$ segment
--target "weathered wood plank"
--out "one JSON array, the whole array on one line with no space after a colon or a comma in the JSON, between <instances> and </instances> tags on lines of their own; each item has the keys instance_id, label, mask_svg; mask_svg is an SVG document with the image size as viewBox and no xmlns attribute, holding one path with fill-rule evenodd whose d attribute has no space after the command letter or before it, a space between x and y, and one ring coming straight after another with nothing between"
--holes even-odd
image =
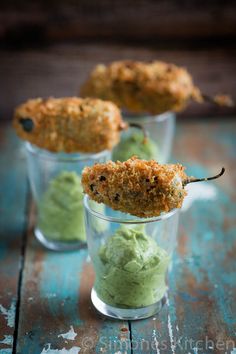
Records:
<instances>
[{"instance_id":1,"label":"weathered wood plank","mask_svg":"<svg viewBox=\"0 0 236 354\"><path fill-rule=\"evenodd\" d=\"M96 38L101 37L106 38L147 40L151 38L156 40L170 38L207 38L212 39L236 34L235 2L231 0L225 1L200 1L178 1L168 0L150 1L136 0L135 5L132 0L109 1L105 0L95 1L79 1L73 0L49 1L45 2L41 0L34 3L27 1L12 1L2 0L1 4L0 29L0 38L15 39L23 38L32 39L49 39L53 40L58 39Z\"/></svg>"},{"instance_id":2,"label":"weathered wood plank","mask_svg":"<svg viewBox=\"0 0 236 354\"><path fill-rule=\"evenodd\" d=\"M15 322L16 308L18 297L18 285L20 272L22 264L21 251L25 226L26 190L26 179L25 168L21 150L12 130L10 130L8 125L0 125L0 218L0 353L5 354L12 353L13 343L13 337L15 329Z\"/></svg>"},{"instance_id":3,"label":"weathered wood plank","mask_svg":"<svg viewBox=\"0 0 236 354\"><path fill-rule=\"evenodd\" d=\"M128 322L112 321L99 316L93 308L90 299L90 292L94 278L93 272L86 248L77 252L61 253L53 253L42 248L32 234L33 214L32 210L26 253L24 274L22 284L20 318L19 322L17 354L50 354L64 349L63 354L94 353L103 353L112 354L119 351L123 353L130 353Z\"/></svg>"},{"instance_id":4,"label":"weathered wood plank","mask_svg":"<svg viewBox=\"0 0 236 354\"><path fill-rule=\"evenodd\" d=\"M190 173L202 175L214 173L224 164L227 171L225 177L215 183L209 183L207 189L196 189L192 199L200 196L202 200L195 200L191 208L182 214L179 246L174 259L174 269L170 277L170 290L168 302L161 313L153 319L132 323L133 353L220 353L228 346L228 353L232 352L232 346L236 343L235 332L236 294L235 263L233 259L235 252L235 196L235 136L236 126L234 122L223 122L179 124L177 134L175 148L175 157L188 165ZM34 217L32 212L28 240L21 298L20 324L18 334L17 354L38 353L49 353L49 342L52 349L61 349L65 347L68 353L77 353L80 346L82 353L102 352L111 354L127 348L130 353L129 330L127 323L104 320L94 312L89 301L89 290L93 280L91 266L87 258L87 251L59 254L45 251L33 238L31 232ZM3 305L4 309L10 310L14 308L17 281L12 270L18 268L20 237L17 241L13 235L20 235L23 229L24 212L25 202L15 203L25 188L23 175L24 167L18 151L13 155L15 140L1 134L1 146L9 146L3 150L12 152L1 156L1 166L10 166L11 169L1 169L1 185L2 191L1 214L6 222L3 230L1 217L1 240L7 240L7 244L11 246L11 252L7 252L5 246L1 248L0 268L0 281L7 290L7 297ZM9 335L13 335L13 329L5 324L14 321L14 311L3 311L0 321L0 330L7 328ZM68 333L71 325L77 335L73 341L57 335ZM11 346L1 343L2 354L11 353ZM15 256L13 268L8 267L8 258ZM11 187L7 201L6 192L9 182ZM10 342L12 337L1 338ZM200 350L206 344L208 349ZM6 224L9 232L6 237Z\"/></svg>"},{"instance_id":5,"label":"weathered wood plank","mask_svg":"<svg viewBox=\"0 0 236 354\"><path fill-rule=\"evenodd\" d=\"M127 45L103 44L92 43L90 44L66 45L57 45L44 48L19 51L0 51L0 72L2 89L0 99L0 119L10 119L12 115L13 110L16 105L29 98L41 96L43 97L52 96L58 97L62 96L77 95L79 92L79 87L86 78L90 70L99 62L107 63L114 60L124 59L147 60L152 60L157 59L172 62L187 67L192 74L195 82L201 88L203 92L208 94L225 93L231 94L236 102L236 84L235 75L231 74L236 72L235 50L231 49L225 50L220 49L212 50L193 51L189 50L162 50L157 47ZM231 115L236 113L236 107L229 109L221 108L208 104L196 105L198 104L190 104L186 111L180 115L188 118L193 116L197 117L210 116L214 117L218 115Z\"/></svg>"},{"instance_id":6,"label":"weathered wood plank","mask_svg":"<svg viewBox=\"0 0 236 354\"><path fill-rule=\"evenodd\" d=\"M174 152L174 156L187 165L190 175L209 175L219 170L223 164L226 168L226 173L225 177L214 183L194 185L191 191L191 208L185 210L181 214L180 223L179 244L175 255L173 268L169 278L169 301L160 314L151 319L132 323L132 339L134 343L147 342L147 347L142 352L140 344L132 351L136 354L147 353L232 353L236 345L236 274L235 254L236 246L236 207L234 202L235 198L235 158L236 144L235 137L236 127L235 123L218 123L207 124L199 123L179 125Z\"/></svg>"}]
</instances>

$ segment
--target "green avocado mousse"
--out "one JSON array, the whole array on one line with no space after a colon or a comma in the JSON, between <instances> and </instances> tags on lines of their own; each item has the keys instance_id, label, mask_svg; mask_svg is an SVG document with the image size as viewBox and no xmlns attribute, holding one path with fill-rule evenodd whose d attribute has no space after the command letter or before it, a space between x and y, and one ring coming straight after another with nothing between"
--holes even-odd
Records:
<instances>
[{"instance_id":1,"label":"green avocado mousse","mask_svg":"<svg viewBox=\"0 0 236 354\"><path fill-rule=\"evenodd\" d=\"M122 308L142 308L157 303L164 295L167 289L165 278L170 260L170 258L166 251L158 246L155 240L146 234L142 228L130 228L126 226L121 226L100 248L98 254L98 264L96 268L96 276L95 289L98 296L103 302L112 306Z\"/></svg>"},{"instance_id":2,"label":"green avocado mousse","mask_svg":"<svg viewBox=\"0 0 236 354\"><path fill-rule=\"evenodd\" d=\"M122 162L128 160L131 156L136 156L141 159L148 160L154 159L158 161L159 154L159 150L157 145L151 138L147 138L145 142L143 141L143 137L142 133L136 132L129 134L125 134L122 138L120 143L114 148L112 158L114 161L118 160Z\"/></svg>"},{"instance_id":3,"label":"green avocado mousse","mask_svg":"<svg viewBox=\"0 0 236 354\"><path fill-rule=\"evenodd\" d=\"M49 186L42 198L38 206L39 218L38 227L48 239L66 242L81 241L86 241L86 236L84 223L83 194L80 177L74 172L62 171L60 174L50 181Z\"/></svg>"},{"instance_id":4,"label":"green avocado mousse","mask_svg":"<svg viewBox=\"0 0 236 354\"><path fill-rule=\"evenodd\" d=\"M74 242L79 241L86 242L86 235L84 221L83 193L80 176L76 172L70 171L63 171L50 181L49 186L38 205L38 212L39 216L38 227L47 239L62 242ZM93 225L97 232L101 232L104 231L104 225L102 221L98 220L94 220ZM94 208L98 211L103 211L104 206L100 204L94 203Z\"/></svg>"}]
</instances>

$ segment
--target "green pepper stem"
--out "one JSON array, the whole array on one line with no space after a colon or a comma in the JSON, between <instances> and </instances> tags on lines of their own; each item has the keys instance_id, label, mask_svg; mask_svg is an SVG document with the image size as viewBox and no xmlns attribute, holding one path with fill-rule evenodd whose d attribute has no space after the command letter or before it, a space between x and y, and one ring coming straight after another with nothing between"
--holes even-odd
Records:
<instances>
[{"instance_id":1,"label":"green pepper stem","mask_svg":"<svg viewBox=\"0 0 236 354\"><path fill-rule=\"evenodd\" d=\"M218 178L224 174L225 170L224 166L223 168L222 166L221 172L218 174L214 176L205 178L201 178L199 179L194 177L190 177L183 181L183 187L190 183L194 183L197 182L213 180Z\"/></svg>"},{"instance_id":2,"label":"green pepper stem","mask_svg":"<svg viewBox=\"0 0 236 354\"><path fill-rule=\"evenodd\" d=\"M204 101L211 103L218 106L233 107L234 107L234 103L231 97L227 95L217 95L213 97L210 96L205 94L202 94L202 97Z\"/></svg>"},{"instance_id":3,"label":"green pepper stem","mask_svg":"<svg viewBox=\"0 0 236 354\"><path fill-rule=\"evenodd\" d=\"M142 131L143 135L143 144L146 144L148 140L148 135L147 131L142 124L136 123L129 123L129 127L134 128L140 129Z\"/></svg>"}]
</instances>

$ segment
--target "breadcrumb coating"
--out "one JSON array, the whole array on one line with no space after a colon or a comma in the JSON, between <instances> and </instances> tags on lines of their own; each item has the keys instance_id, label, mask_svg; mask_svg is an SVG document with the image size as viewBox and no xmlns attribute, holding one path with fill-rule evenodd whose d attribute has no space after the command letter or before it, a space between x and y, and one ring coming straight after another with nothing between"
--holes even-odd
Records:
<instances>
[{"instance_id":1,"label":"breadcrumb coating","mask_svg":"<svg viewBox=\"0 0 236 354\"><path fill-rule=\"evenodd\" d=\"M30 142L39 147L54 152L67 152L96 153L106 149L110 150L120 141L120 131L125 125L122 119L119 109L112 102L104 101L98 99L71 97L64 97L66 98L31 99L17 107L14 116L13 125L19 137Z\"/></svg>"},{"instance_id":2,"label":"breadcrumb coating","mask_svg":"<svg viewBox=\"0 0 236 354\"><path fill-rule=\"evenodd\" d=\"M159 61L154 61L149 63L136 61L130 61L116 61L107 66L102 64L97 65L91 73L88 79L81 88L81 95L84 96L96 97L110 100L115 103L121 108L133 113L144 113L159 114L168 111L178 111L183 110L190 99L192 99L198 102L202 102L203 98L198 88L194 86L191 76L186 69L175 65Z\"/></svg>"},{"instance_id":3,"label":"breadcrumb coating","mask_svg":"<svg viewBox=\"0 0 236 354\"><path fill-rule=\"evenodd\" d=\"M140 217L151 217L158 216L163 212L168 212L173 209L181 207L186 193L182 183L187 177L184 171L185 168L179 164L166 164L162 165L153 160L149 161L141 160L134 157L124 162L108 162L104 164L96 164L91 167L85 167L82 174L82 184L84 191L92 199L99 203L103 203L114 209Z\"/></svg>"}]
</instances>

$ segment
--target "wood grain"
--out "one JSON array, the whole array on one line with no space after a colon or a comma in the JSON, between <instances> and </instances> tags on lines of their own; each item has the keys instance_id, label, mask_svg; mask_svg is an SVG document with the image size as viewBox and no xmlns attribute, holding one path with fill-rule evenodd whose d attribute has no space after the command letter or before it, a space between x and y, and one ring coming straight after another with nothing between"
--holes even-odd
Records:
<instances>
[{"instance_id":1,"label":"wood grain","mask_svg":"<svg viewBox=\"0 0 236 354\"><path fill-rule=\"evenodd\" d=\"M7 354L12 352L13 344L13 337L15 330L16 311L18 304L18 284L23 261L22 256L22 246L25 227L26 193L26 175L23 154L20 147L19 142L16 138L12 130L6 129L6 126L0 125L0 148L1 152L0 157L0 354Z\"/></svg>"},{"instance_id":2,"label":"wood grain","mask_svg":"<svg viewBox=\"0 0 236 354\"><path fill-rule=\"evenodd\" d=\"M34 211L32 208L27 243L23 280L21 290L21 304L18 334L17 354L27 354L46 353L50 349L56 351L65 348L65 352L76 354L81 353L101 353L112 354L120 343L126 348L130 348L129 341L129 328L127 322L109 320L97 314L92 306L90 299L90 293L94 278L93 272L86 248L76 252L60 253L50 252L41 247L34 237L32 230L34 222ZM60 336L72 329L76 334L74 341ZM120 352L130 354L129 349Z\"/></svg>"},{"instance_id":3,"label":"wood grain","mask_svg":"<svg viewBox=\"0 0 236 354\"><path fill-rule=\"evenodd\" d=\"M0 113L0 120L11 119L15 106L28 98L53 96L58 97L63 96L78 95L80 86L94 66L98 63L108 63L113 60L122 59L151 60L157 59L175 63L186 67L192 74L195 82L204 93L211 95L218 93L230 93L236 102L236 81L234 73L236 72L235 50L222 50L218 49L209 51L207 50L199 51L177 50L162 50L152 47L124 45L109 45L92 43L94 44L63 45L53 45L46 48L36 49L29 49L22 51L0 51L0 74L1 78ZM227 115L235 115L236 111L235 107L230 109L217 107L209 104L190 104L185 112L179 115L181 118L202 117L210 116L213 117Z\"/></svg>"},{"instance_id":4,"label":"wood grain","mask_svg":"<svg viewBox=\"0 0 236 354\"><path fill-rule=\"evenodd\" d=\"M197 191L197 199L188 210L181 212L179 239L172 270L169 276L169 298L164 310L158 316L142 321L132 323L132 339L135 343L146 339L148 348L142 351L140 345L132 352L136 354L147 353L211 353L232 353L236 345L236 337L235 333L236 323L235 315L236 309L236 267L233 254L236 248L236 211L235 202L235 141L236 125L228 121L224 123L193 123L178 126L174 151L174 158L188 166L187 171L189 175L202 176L214 174L223 164L226 169L226 176L214 183L208 184L209 190L204 190L204 183L200 184ZM208 197L203 195L208 193Z\"/></svg>"},{"instance_id":5,"label":"wood grain","mask_svg":"<svg viewBox=\"0 0 236 354\"><path fill-rule=\"evenodd\" d=\"M1 5L0 26L0 38L6 38L10 40L45 40L97 38L128 39L144 40L153 39L157 40L169 38L206 38L210 39L236 35L236 5L234 0L222 1L185 1L161 0L157 1L147 0L129 0L109 1L105 0L99 1L72 0L68 1L63 0L57 1L51 0L46 2L42 0L33 3L29 1L10 1L2 0Z\"/></svg>"},{"instance_id":6,"label":"wood grain","mask_svg":"<svg viewBox=\"0 0 236 354\"><path fill-rule=\"evenodd\" d=\"M149 319L130 323L107 320L96 313L91 305L89 295L93 280L93 273L86 249L70 253L56 253L47 251L40 246L32 234L35 213L32 206L27 234L20 302L19 324L17 322L17 354L46 354L49 349L58 351L64 348L69 353L86 353L102 353L113 354L117 353L152 354L213 353L220 354L224 352L232 354L236 347L236 276L235 254L236 250L236 208L235 204L236 196L235 185L236 181L235 144L236 122L222 118L221 120L178 123L175 140L173 161L179 160L186 165L188 174L198 176L208 176L218 172L223 164L227 171L222 179L206 184L199 184L191 198L192 205L181 212L179 240L173 263L173 267L169 277L169 290L168 299L160 314ZM1 215L0 230L0 354L11 354L15 320L15 305L17 301L17 288L19 277L20 251L25 222L26 191L26 174L22 151L13 133L2 126L0 130L1 165L0 182L1 193L0 206ZM77 334L74 340L65 339L61 335L72 329Z\"/></svg>"}]
</instances>

